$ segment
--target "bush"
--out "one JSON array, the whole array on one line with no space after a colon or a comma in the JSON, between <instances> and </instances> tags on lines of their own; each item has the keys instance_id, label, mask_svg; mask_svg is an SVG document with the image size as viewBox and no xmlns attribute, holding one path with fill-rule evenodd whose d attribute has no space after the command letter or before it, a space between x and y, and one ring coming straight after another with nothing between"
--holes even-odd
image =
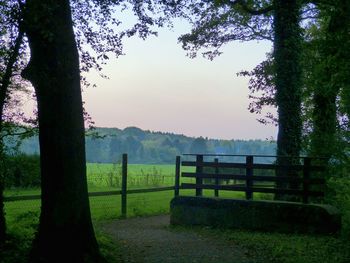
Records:
<instances>
[{"instance_id":1,"label":"bush","mask_svg":"<svg viewBox=\"0 0 350 263\"><path fill-rule=\"evenodd\" d=\"M22 187L20 188L36 187L40 187L40 157L37 155L32 155L20 154L13 156L7 156L5 166L5 188Z\"/></svg>"},{"instance_id":2,"label":"bush","mask_svg":"<svg viewBox=\"0 0 350 263\"><path fill-rule=\"evenodd\" d=\"M328 180L328 186L330 187L330 191L332 191L332 195L328 197L330 203L339 209L342 215L343 223L342 221L344 234L346 233L350 233L350 177L333 177Z\"/></svg>"}]
</instances>

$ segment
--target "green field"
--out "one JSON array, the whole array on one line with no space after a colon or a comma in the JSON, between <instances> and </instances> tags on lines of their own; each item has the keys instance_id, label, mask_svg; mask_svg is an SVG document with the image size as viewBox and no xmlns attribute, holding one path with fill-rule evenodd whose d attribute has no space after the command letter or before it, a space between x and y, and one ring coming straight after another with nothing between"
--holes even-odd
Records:
<instances>
[{"instance_id":1,"label":"green field","mask_svg":"<svg viewBox=\"0 0 350 263\"><path fill-rule=\"evenodd\" d=\"M159 165L137 164L128 164L128 189L139 188L144 188L164 186L173 186L175 181L175 165ZM97 191L102 191L108 189L120 189L122 180L122 168L120 164L109 164L87 163L87 174L89 190L90 192Z\"/></svg>"},{"instance_id":2,"label":"green field","mask_svg":"<svg viewBox=\"0 0 350 263\"><path fill-rule=\"evenodd\" d=\"M175 177L175 165L159 165L137 164L128 164L128 189L141 188L147 188L163 186L173 186ZM121 189L121 164L111 164L89 163L87 165L87 180L89 192L104 191L112 191ZM19 188L15 189L5 189L5 196L35 195L40 194L40 189L26 188L28 189Z\"/></svg>"},{"instance_id":3,"label":"green field","mask_svg":"<svg viewBox=\"0 0 350 263\"><path fill-rule=\"evenodd\" d=\"M128 167L128 189L153 188L165 186L174 186L175 172L175 165L156 165L130 164ZM169 212L169 204L174 195L174 191L161 191L163 192L145 193L129 194L127 198L127 211L128 217L159 214ZM121 190L121 165L115 164L101 164L89 163L87 166L87 179L89 192L104 191ZM113 195L111 196L106 196L90 197L90 203L93 219L97 220L104 219L118 218L121 214L121 199L120 195ZM38 214L40 207L40 200L32 200L28 201L14 201L5 203L5 209L9 225L14 221L18 221L20 217L28 213ZM40 194L40 189L7 189L4 195L8 197L12 196L35 195ZM220 196L225 197L244 198L244 192L235 192L221 191ZM194 195L196 190L181 190L180 195ZM207 190L203 192L203 196L213 196L215 191ZM182 182L189 182L194 180L189 178L183 178ZM186 171L191 171L191 168L187 168ZM257 199L262 197L257 195Z\"/></svg>"},{"instance_id":4,"label":"green field","mask_svg":"<svg viewBox=\"0 0 350 263\"><path fill-rule=\"evenodd\" d=\"M128 176L127 185L128 189L137 189L154 188L166 186L174 186L175 178L175 165L157 165L135 164L128 164ZM127 213L129 217L145 215L151 215L164 213L168 213L170 201L174 195L174 191L161 191L163 192L128 194ZM87 163L87 180L89 192L113 191L121 189L122 176L120 164L109 164ZM90 197L90 201L92 216L95 220L117 218L121 216L121 199L120 195L113 195L111 196L106 196ZM26 213L38 213L40 206L40 200L31 200L29 201L21 201L5 202L5 208L8 222L15 221L22 215ZM5 197L29 195L40 195L40 189L7 189L5 192ZM244 198L245 196L243 192L220 191L220 197ZM180 190L180 195L195 195L195 190ZM270 199L271 197L265 194L254 194L255 199ZM214 190L207 190L203 191L203 196L214 196ZM193 178L181 178L181 182L194 182ZM187 167L181 171L193 171L194 168Z\"/></svg>"}]
</instances>

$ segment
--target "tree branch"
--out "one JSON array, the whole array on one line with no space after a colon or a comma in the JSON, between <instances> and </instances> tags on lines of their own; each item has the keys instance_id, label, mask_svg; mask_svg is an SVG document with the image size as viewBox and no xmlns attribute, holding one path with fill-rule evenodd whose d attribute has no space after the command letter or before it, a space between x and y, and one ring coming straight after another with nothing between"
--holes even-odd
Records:
<instances>
[{"instance_id":1,"label":"tree branch","mask_svg":"<svg viewBox=\"0 0 350 263\"><path fill-rule=\"evenodd\" d=\"M30 136L34 134L32 133L34 133L36 129L34 128L29 128L29 129L22 132L12 132L14 133L9 132L4 134L0 134L0 140L2 140L6 137L13 136Z\"/></svg>"},{"instance_id":2,"label":"tree branch","mask_svg":"<svg viewBox=\"0 0 350 263\"><path fill-rule=\"evenodd\" d=\"M10 86L10 82L13 72L13 68L15 64L18 57L21 44L22 44L24 33L21 29L19 32L15 42L15 44L9 58L8 63L7 63L5 72L1 81L0 92L0 121L2 121L2 116L3 108L6 97L6 96L8 89L9 84Z\"/></svg>"},{"instance_id":3,"label":"tree branch","mask_svg":"<svg viewBox=\"0 0 350 263\"><path fill-rule=\"evenodd\" d=\"M260 15L265 14L273 10L274 10L273 4L264 8L258 9L253 9L250 7L248 5L245 0L233 0L235 1L229 0L218 0L219 3L228 5L232 7L234 7L238 5L246 12L252 15Z\"/></svg>"}]
</instances>

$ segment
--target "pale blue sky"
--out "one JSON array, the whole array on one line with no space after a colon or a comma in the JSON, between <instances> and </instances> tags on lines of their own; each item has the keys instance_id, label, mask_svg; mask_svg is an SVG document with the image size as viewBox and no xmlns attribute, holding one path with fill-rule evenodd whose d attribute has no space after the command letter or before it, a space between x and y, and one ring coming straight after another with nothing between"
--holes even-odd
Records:
<instances>
[{"instance_id":1,"label":"pale blue sky","mask_svg":"<svg viewBox=\"0 0 350 263\"><path fill-rule=\"evenodd\" d=\"M195 59L187 58L185 52L177 42L177 37L188 29L182 22L177 21L172 32L167 29L159 30L159 37L152 37L144 41L136 38L127 40L124 44L126 55L110 61L104 69L104 73L109 76L108 80L100 78L94 73L89 74L90 81L97 84L99 88L88 88L83 93L86 108L95 122L96 126L124 128L128 126L134 126L155 131L171 132L194 136L229 139L263 139L276 137L276 128L272 126L265 126L258 123L255 115L251 114L247 109L249 103L248 94L247 79L235 76L237 72L244 69L251 69L265 58L265 53L271 50L271 42L231 43L223 48L224 53L213 61L206 60L200 56Z\"/></svg>"}]
</instances>

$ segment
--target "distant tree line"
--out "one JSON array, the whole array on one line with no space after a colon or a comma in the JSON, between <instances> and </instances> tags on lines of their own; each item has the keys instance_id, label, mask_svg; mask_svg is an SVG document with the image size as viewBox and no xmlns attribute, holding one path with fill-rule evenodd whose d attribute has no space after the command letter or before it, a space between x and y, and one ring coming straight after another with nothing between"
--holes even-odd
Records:
<instances>
[{"instance_id":1,"label":"distant tree line","mask_svg":"<svg viewBox=\"0 0 350 263\"><path fill-rule=\"evenodd\" d=\"M99 136L86 136L86 156L87 162L102 163L114 163L119 161L122 153L129 153L129 163L162 164L167 164L174 163L176 155L184 153L205 153L228 154L251 154L274 155L276 150L276 143L265 140L227 140L211 139L200 137L196 138L170 133L155 132L147 131L134 127L129 127L122 130L115 128L96 128L95 133ZM27 154L38 154L39 150L37 137L34 136L23 141L20 151Z\"/></svg>"}]
</instances>

